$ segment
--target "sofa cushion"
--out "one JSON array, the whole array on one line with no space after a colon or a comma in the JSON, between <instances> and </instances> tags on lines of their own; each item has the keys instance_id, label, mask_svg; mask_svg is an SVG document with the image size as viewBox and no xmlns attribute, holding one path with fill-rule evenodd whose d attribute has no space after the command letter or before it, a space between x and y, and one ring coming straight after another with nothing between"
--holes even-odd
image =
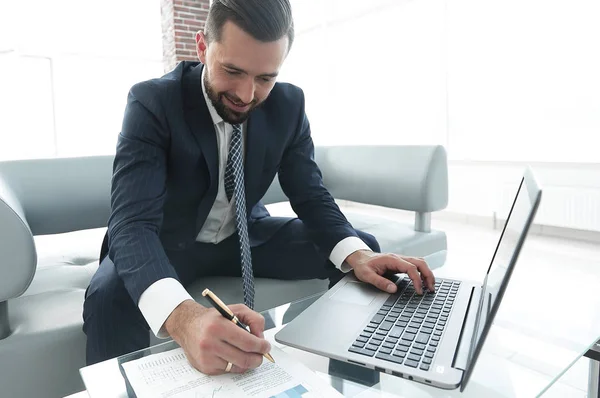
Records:
<instances>
[{"instance_id":1,"label":"sofa cushion","mask_svg":"<svg viewBox=\"0 0 600 398\"><path fill-rule=\"evenodd\" d=\"M389 209L374 206L374 208L365 208L361 204L357 210L355 203L335 200L345 216L354 228L372 234L376 238L380 245L382 252L386 252L421 257L443 250L447 250L447 241L446 234L442 231L433 230L428 233L415 231L412 219L407 219L406 214L401 216L396 210L389 211ZM297 217L288 202L271 203L266 206L271 215L285 217ZM411 217L414 217L414 213L410 213Z\"/></svg>"},{"instance_id":2,"label":"sofa cushion","mask_svg":"<svg viewBox=\"0 0 600 398\"><path fill-rule=\"evenodd\" d=\"M106 228L100 228L53 235L41 235L34 238L38 257L36 273L30 285L25 292L24 296L33 295L50 291L57 291L73 289L86 289L93 275L97 270L100 247Z\"/></svg>"},{"instance_id":3,"label":"sofa cushion","mask_svg":"<svg viewBox=\"0 0 600 398\"><path fill-rule=\"evenodd\" d=\"M415 231L413 226L409 225L405 222L400 222L389 218L381 217L350 211L344 211L344 214L350 222L354 228L371 234L375 236L380 245L382 252L394 253L398 254L423 257L428 254L447 249L447 243L446 234L442 231L433 230L428 233Z\"/></svg>"},{"instance_id":4,"label":"sofa cushion","mask_svg":"<svg viewBox=\"0 0 600 398\"><path fill-rule=\"evenodd\" d=\"M100 246L107 228L99 228L60 234L36 236L35 240L36 250L38 254L38 263L36 272L31 284L23 295L37 294L42 292L69 289L86 289L91 278L97 269ZM400 254L420 256L446 249L446 236L444 232L434 230L429 233L418 232L404 220L397 221L391 218L358 212L354 212L348 209L344 209L344 213L354 228L362 230L375 236L380 244L382 251ZM276 292L284 297L288 297L284 294L289 287L289 301L302 297L295 293L307 288L309 293L316 292L312 287L305 286L301 283L297 284L297 289L292 287L295 283L282 283ZM278 305L282 303L265 299L265 309ZM270 291L277 285L271 282L265 282L265 288ZM317 284L314 289L319 290L321 285Z\"/></svg>"}]
</instances>

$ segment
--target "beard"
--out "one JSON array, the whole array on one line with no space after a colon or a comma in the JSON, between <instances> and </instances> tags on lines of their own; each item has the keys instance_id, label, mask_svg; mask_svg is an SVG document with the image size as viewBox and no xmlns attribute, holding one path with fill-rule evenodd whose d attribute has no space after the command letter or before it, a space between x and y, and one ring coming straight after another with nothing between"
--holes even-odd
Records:
<instances>
[{"instance_id":1,"label":"beard","mask_svg":"<svg viewBox=\"0 0 600 398\"><path fill-rule=\"evenodd\" d=\"M233 98L225 92L217 92L211 85L208 79L208 74L205 74L204 79L204 83L207 95L219 116L227 123L234 125L235 124L241 124L247 120L251 111L261 104L255 99L253 99L248 110L244 112L238 112L233 110L224 104L223 99L226 96L231 101L235 103L241 103L237 98Z\"/></svg>"}]
</instances>

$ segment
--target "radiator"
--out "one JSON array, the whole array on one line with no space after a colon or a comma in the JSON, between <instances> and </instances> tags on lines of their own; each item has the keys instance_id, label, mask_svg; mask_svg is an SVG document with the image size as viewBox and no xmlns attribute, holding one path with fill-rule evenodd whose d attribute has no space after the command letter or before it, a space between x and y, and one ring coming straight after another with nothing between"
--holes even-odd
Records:
<instances>
[{"instance_id":1,"label":"radiator","mask_svg":"<svg viewBox=\"0 0 600 398\"><path fill-rule=\"evenodd\" d=\"M540 207L534 221L534 224L593 231L600 231L600 188L578 187L550 186L544 186ZM516 186L512 185L505 185L502 190L500 203L500 207L497 214L504 218L508 213L516 192Z\"/></svg>"}]
</instances>

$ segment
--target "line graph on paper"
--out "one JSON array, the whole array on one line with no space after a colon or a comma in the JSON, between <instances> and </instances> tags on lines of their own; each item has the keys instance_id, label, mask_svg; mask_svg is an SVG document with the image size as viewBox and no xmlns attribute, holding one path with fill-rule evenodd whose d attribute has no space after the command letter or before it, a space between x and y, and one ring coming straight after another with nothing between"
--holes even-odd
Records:
<instances>
[{"instance_id":1,"label":"line graph on paper","mask_svg":"<svg viewBox=\"0 0 600 398\"><path fill-rule=\"evenodd\" d=\"M225 397L229 395L230 391L222 386L218 386L220 387L214 388L212 392L196 392L194 398L212 398Z\"/></svg>"}]
</instances>

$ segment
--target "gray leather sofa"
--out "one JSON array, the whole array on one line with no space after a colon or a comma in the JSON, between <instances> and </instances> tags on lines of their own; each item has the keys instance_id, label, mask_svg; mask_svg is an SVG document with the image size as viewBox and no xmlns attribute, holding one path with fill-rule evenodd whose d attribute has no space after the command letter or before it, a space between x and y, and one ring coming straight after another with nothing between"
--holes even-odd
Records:
<instances>
[{"instance_id":1,"label":"gray leather sofa","mask_svg":"<svg viewBox=\"0 0 600 398\"><path fill-rule=\"evenodd\" d=\"M60 397L84 389L77 370L85 365L85 336L82 331L82 307L85 290L98 265L99 250L109 213L109 203L112 157L97 157L31 160L0 162L0 397ZM345 213L354 227L375 234L384 251L421 256L446 249L446 234L430 229L430 213L446 208L448 197L447 162L445 149L440 146L391 146L387 147L319 147L316 151L316 159L322 170L325 184L335 198L415 212L415 220L413 226L387 218ZM322 291L327 288L327 281L318 280L289 282L263 279L256 281L256 310L262 310ZM209 286L228 302L242 302L241 292L230 292L231 282L218 277L198 282L191 290L194 297L205 286ZM286 200L276 179L263 199L266 204Z\"/></svg>"}]
</instances>

